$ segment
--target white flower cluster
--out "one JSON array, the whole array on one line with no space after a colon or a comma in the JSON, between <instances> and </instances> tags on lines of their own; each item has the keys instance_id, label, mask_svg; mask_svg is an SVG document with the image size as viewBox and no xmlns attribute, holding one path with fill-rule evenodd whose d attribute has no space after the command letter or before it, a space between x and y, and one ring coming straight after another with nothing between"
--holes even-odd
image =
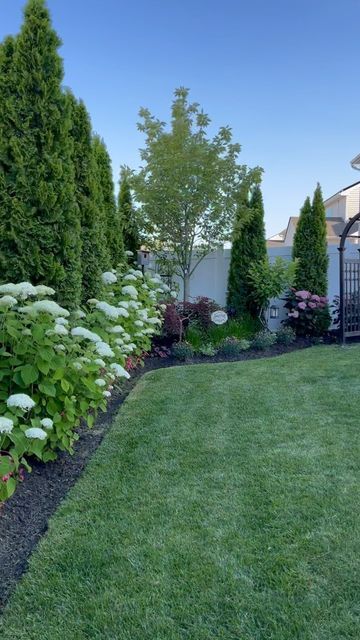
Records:
<instances>
[{"instance_id":1,"label":"white flower cluster","mask_svg":"<svg viewBox=\"0 0 360 640\"><path fill-rule=\"evenodd\" d=\"M117 278L115 274L114 273L110 271L111 272L104 272L102 275L102 280L104 284L109 285L113 284L117 282Z\"/></svg>"},{"instance_id":2,"label":"white flower cluster","mask_svg":"<svg viewBox=\"0 0 360 640\"><path fill-rule=\"evenodd\" d=\"M0 434L6 434L10 433L13 429L14 425L13 420L10 419L5 417L0 417Z\"/></svg>"},{"instance_id":3,"label":"white flower cluster","mask_svg":"<svg viewBox=\"0 0 360 640\"><path fill-rule=\"evenodd\" d=\"M21 394L14 394L9 396L6 402L8 408L18 408L24 411L30 411L35 406L35 401L26 394L19 393Z\"/></svg>"}]
</instances>

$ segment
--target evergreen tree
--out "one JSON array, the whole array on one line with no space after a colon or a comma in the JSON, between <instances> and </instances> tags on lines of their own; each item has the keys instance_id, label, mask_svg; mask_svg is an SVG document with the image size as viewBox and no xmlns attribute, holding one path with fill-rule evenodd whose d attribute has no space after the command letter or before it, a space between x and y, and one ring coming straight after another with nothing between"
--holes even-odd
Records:
<instances>
[{"instance_id":1,"label":"evergreen tree","mask_svg":"<svg viewBox=\"0 0 360 640\"><path fill-rule=\"evenodd\" d=\"M130 251L134 254L130 258L131 263L137 255L137 252L140 248L140 239L136 221L136 215L133 205L131 191L127 173L125 170L122 170L120 178L120 187L118 199L118 206L119 216L122 222L123 236L124 247L126 251Z\"/></svg>"},{"instance_id":2,"label":"evergreen tree","mask_svg":"<svg viewBox=\"0 0 360 640\"><path fill-rule=\"evenodd\" d=\"M85 301L90 298L96 297L100 294L102 287L101 275L103 266L108 267L109 257L103 258L106 250L106 241L104 231L104 222L98 210L99 187L97 183L97 167L93 151L91 123L89 115L83 102L77 102L73 95L69 92L68 97L72 113L72 122L71 135L73 139L73 159L75 174L76 197L79 210L81 229L81 256L82 278L82 300Z\"/></svg>"},{"instance_id":3,"label":"evergreen tree","mask_svg":"<svg viewBox=\"0 0 360 640\"><path fill-rule=\"evenodd\" d=\"M227 306L238 316L250 313L255 318L258 314L258 309L252 298L252 289L249 277L249 270L257 263L262 263L267 254L265 234L263 198L260 187L256 185L251 192L250 199L247 197L241 201L238 206L233 235L228 281Z\"/></svg>"},{"instance_id":4,"label":"evergreen tree","mask_svg":"<svg viewBox=\"0 0 360 640\"><path fill-rule=\"evenodd\" d=\"M328 266L327 243L326 217L321 188L319 183L315 190L312 205L309 198L306 199L300 213L300 216L294 238L293 249L293 259L298 259L296 270L295 287L299 290L308 290L319 295L323 296L327 294L327 274Z\"/></svg>"},{"instance_id":5,"label":"evergreen tree","mask_svg":"<svg viewBox=\"0 0 360 640\"><path fill-rule=\"evenodd\" d=\"M26 6L24 22L14 48L10 70L1 82L10 88L0 100L0 120L7 124L0 129L0 147L2 151L7 149L5 167L1 161L0 198L0 267L2 280L30 279L33 283L45 282L56 289L62 303L76 306L80 299L81 286L80 253L80 227L75 195L74 174L71 159L72 145L69 133L71 122L69 106L62 91L63 67L58 51L60 40L52 28L49 13L43 0L29 0Z\"/></svg>"},{"instance_id":6,"label":"evergreen tree","mask_svg":"<svg viewBox=\"0 0 360 640\"><path fill-rule=\"evenodd\" d=\"M94 136L93 141L93 147L94 155L97 167L97 181L99 192L99 213L103 220L106 243L105 247L108 253L103 256L103 268L116 267L124 258L124 251L122 234L121 221L117 211L114 190L114 185L110 158L104 142L99 136Z\"/></svg>"}]
</instances>

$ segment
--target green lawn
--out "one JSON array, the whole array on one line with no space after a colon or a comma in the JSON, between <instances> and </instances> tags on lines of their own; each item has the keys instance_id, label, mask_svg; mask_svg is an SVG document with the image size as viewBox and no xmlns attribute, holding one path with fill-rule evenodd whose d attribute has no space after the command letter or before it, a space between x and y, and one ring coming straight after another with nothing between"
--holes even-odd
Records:
<instances>
[{"instance_id":1,"label":"green lawn","mask_svg":"<svg viewBox=\"0 0 360 640\"><path fill-rule=\"evenodd\" d=\"M49 531L31 560L29 570L11 600L0 627L1 640L216 640L347 640L360 637L360 507L360 414L360 348L317 347L273 359L166 369L147 374L130 395L112 429L82 477L50 523Z\"/></svg>"}]
</instances>

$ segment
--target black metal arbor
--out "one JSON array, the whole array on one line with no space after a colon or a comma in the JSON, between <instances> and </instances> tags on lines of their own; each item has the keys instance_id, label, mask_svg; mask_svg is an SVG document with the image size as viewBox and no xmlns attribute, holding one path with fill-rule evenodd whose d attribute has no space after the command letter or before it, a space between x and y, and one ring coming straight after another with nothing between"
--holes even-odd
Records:
<instances>
[{"instance_id":1,"label":"black metal arbor","mask_svg":"<svg viewBox=\"0 0 360 640\"><path fill-rule=\"evenodd\" d=\"M340 244L338 248L339 252L339 274L340 278L339 295L339 318L340 340L344 345L347 337L351 337L360 336L360 258L350 259L345 259L345 248L346 239L350 236L350 232L356 222L360 221L360 212L352 217L346 225L341 235Z\"/></svg>"}]
</instances>

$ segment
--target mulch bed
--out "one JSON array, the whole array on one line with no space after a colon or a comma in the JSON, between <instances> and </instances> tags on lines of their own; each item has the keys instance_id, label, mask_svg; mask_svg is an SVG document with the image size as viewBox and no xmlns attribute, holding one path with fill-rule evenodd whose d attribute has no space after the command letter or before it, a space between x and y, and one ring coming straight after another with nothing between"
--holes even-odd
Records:
<instances>
[{"instance_id":1,"label":"mulch bed","mask_svg":"<svg viewBox=\"0 0 360 640\"><path fill-rule=\"evenodd\" d=\"M131 379L123 383L121 389L111 400L106 413L100 414L93 429L83 426L79 428L80 439L75 446L75 453L71 456L66 453L60 453L56 461L45 464L37 461L32 461L32 472L25 475L25 480L18 487L13 497L0 507L0 611L4 606L21 575L26 571L28 558L47 529L49 519L69 490L75 483L111 425L121 405L142 374L150 370L177 365L222 362L245 360L276 356L284 353L311 346L308 340L299 340L290 346L276 345L265 351L246 351L236 358L206 357L196 358L186 362L180 362L173 358L148 358L143 367L133 372Z\"/></svg>"}]
</instances>

